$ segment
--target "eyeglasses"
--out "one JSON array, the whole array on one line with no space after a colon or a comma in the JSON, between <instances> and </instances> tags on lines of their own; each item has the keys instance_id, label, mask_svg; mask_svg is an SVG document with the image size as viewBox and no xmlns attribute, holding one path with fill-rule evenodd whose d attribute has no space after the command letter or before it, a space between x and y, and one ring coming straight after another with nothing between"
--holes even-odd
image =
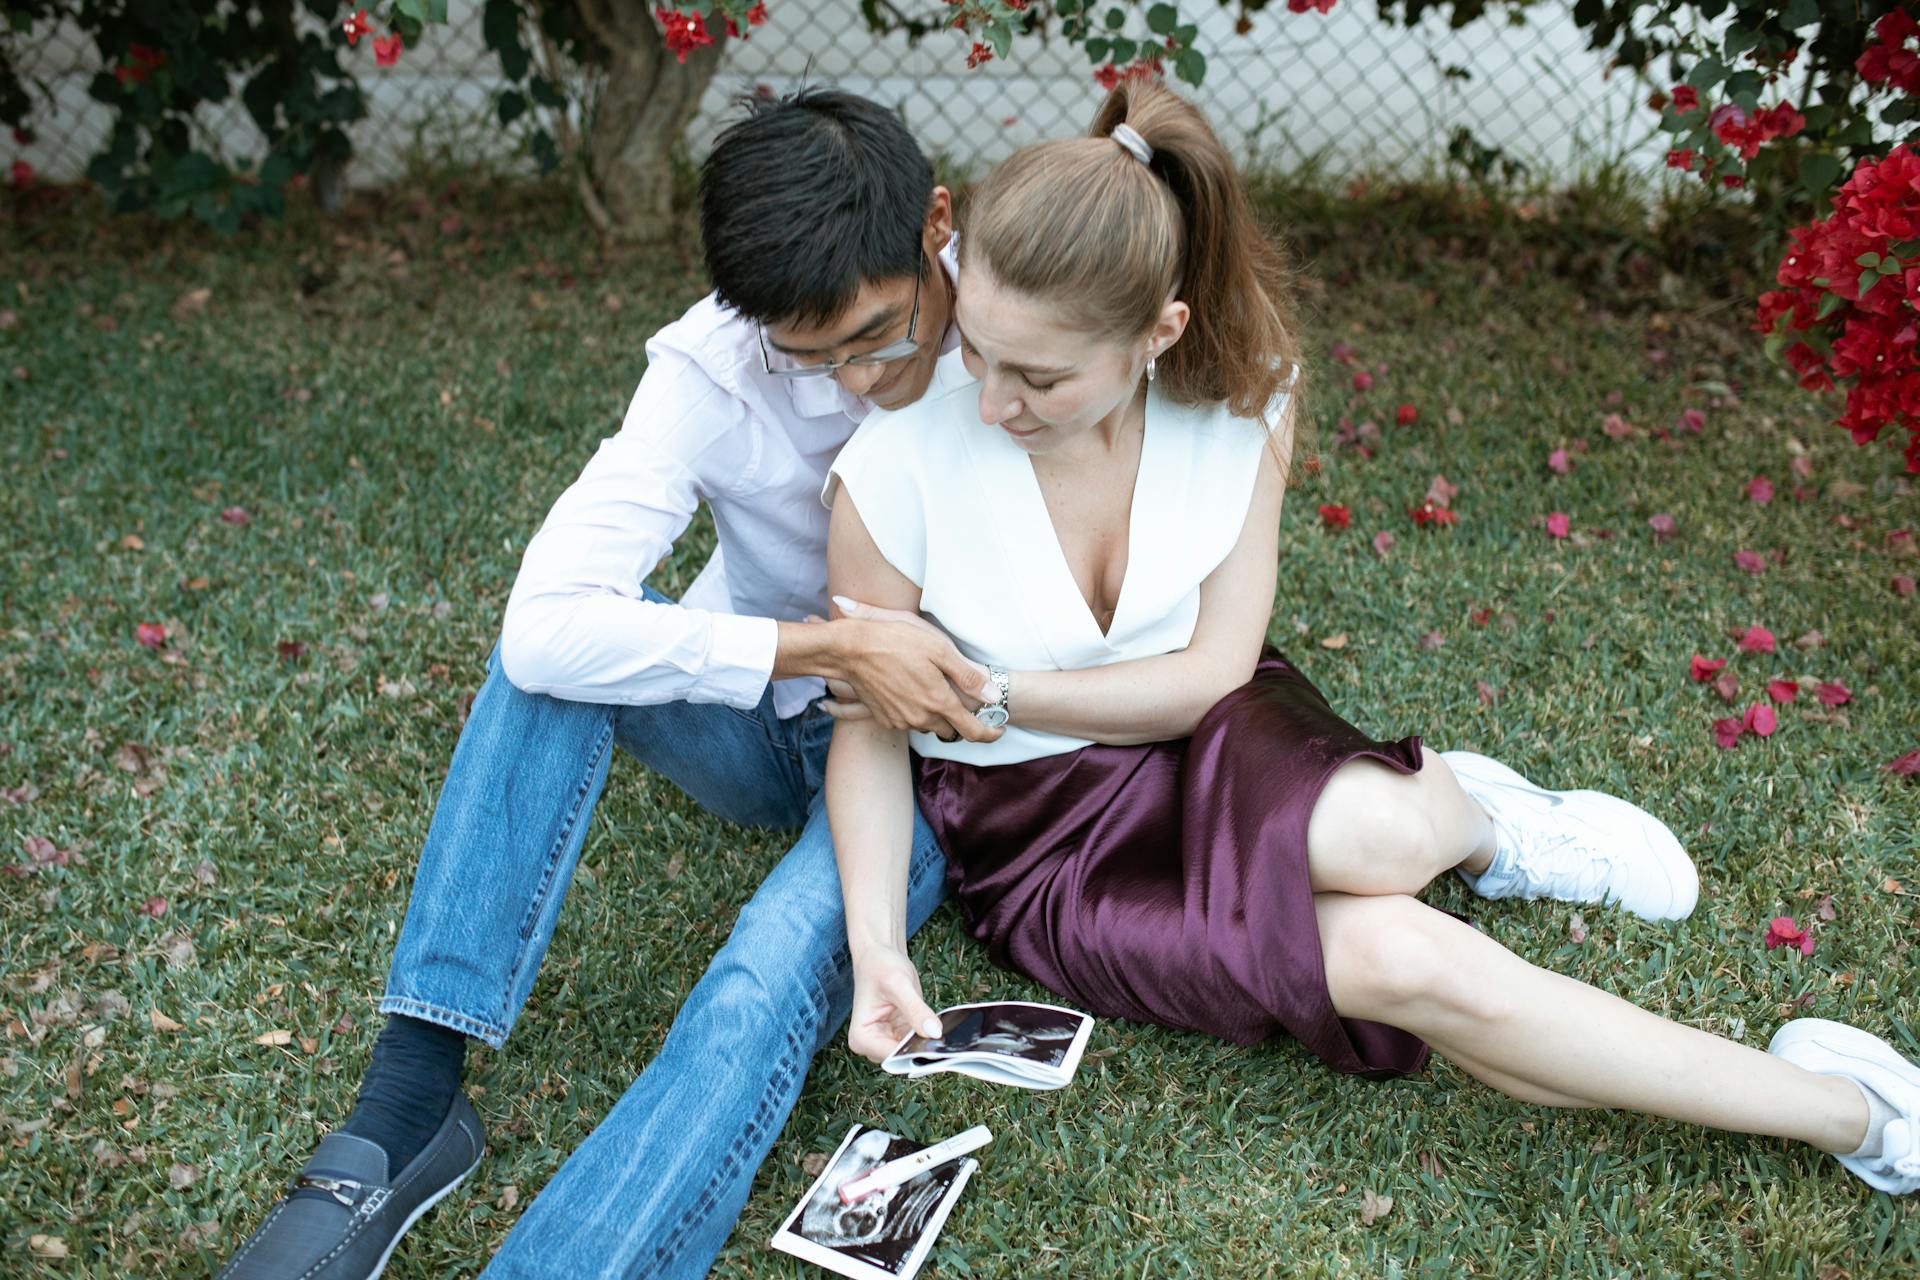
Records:
<instances>
[{"instance_id":1,"label":"eyeglasses","mask_svg":"<svg viewBox=\"0 0 1920 1280\"><path fill-rule=\"evenodd\" d=\"M772 376L789 379L829 376L846 367L868 367L884 365L915 355L919 349L916 334L921 294L921 280L925 273L923 259L920 272L916 276L913 305L905 337L868 352L851 356L844 360L809 365L776 367L771 362L763 326L756 322L764 370Z\"/></svg>"}]
</instances>

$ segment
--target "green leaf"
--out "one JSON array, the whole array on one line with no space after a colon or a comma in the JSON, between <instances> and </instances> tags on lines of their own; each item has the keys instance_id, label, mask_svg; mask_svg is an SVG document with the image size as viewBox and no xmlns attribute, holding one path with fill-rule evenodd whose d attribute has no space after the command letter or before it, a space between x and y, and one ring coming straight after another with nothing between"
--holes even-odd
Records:
<instances>
[{"instance_id":1,"label":"green leaf","mask_svg":"<svg viewBox=\"0 0 1920 1280\"><path fill-rule=\"evenodd\" d=\"M1756 71L1743 70L1734 73L1727 78L1724 89L1726 96L1750 112L1757 110L1759 94L1764 86L1764 80Z\"/></svg>"},{"instance_id":2,"label":"green leaf","mask_svg":"<svg viewBox=\"0 0 1920 1280\"><path fill-rule=\"evenodd\" d=\"M502 72L509 81L517 82L525 77L530 65L530 55L519 38L519 12L516 0L487 0L482 19L482 31L484 44L498 56Z\"/></svg>"},{"instance_id":3,"label":"green leaf","mask_svg":"<svg viewBox=\"0 0 1920 1280\"><path fill-rule=\"evenodd\" d=\"M395 0L393 10L394 20L408 19L423 26L428 20L428 0Z\"/></svg>"},{"instance_id":4,"label":"green leaf","mask_svg":"<svg viewBox=\"0 0 1920 1280\"><path fill-rule=\"evenodd\" d=\"M1856 265L1864 267L1878 267L1881 261L1880 254L1870 251L1859 256L1855 259Z\"/></svg>"},{"instance_id":5,"label":"green leaf","mask_svg":"<svg viewBox=\"0 0 1920 1280\"><path fill-rule=\"evenodd\" d=\"M1007 56L1011 46L1013 35L1010 24L1003 19L995 18L985 23L985 35L996 56L1003 59Z\"/></svg>"},{"instance_id":6,"label":"green leaf","mask_svg":"<svg viewBox=\"0 0 1920 1280\"><path fill-rule=\"evenodd\" d=\"M1132 39L1123 37L1112 41L1112 58L1115 63L1124 63L1132 61L1137 55L1139 48L1138 43Z\"/></svg>"},{"instance_id":7,"label":"green leaf","mask_svg":"<svg viewBox=\"0 0 1920 1280\"><path fill-rule=\"evenodd\" d=\"M497 113L499 122L503 127L508 126L526 112L528 105L526 97L516 90L510 90L501 94L497 102Z\"/></svg>"},{"instance_id":8,"label":"green leaf","mask_svg":"<svg viewBox=\"0 0 1920 1280\"><path fill-rule=\"evenodd\" d=\"M1710 89L1716 87L1727 78L1729 72L1725 63L1716 56L1709 55L1701 61L1695 64L1685 77L1685 83L1697 89Z\"/></svg>"},{"instance_id":9,"label":"green leaf","mask_svg":"<svg viewBox=\"0 0 1920 1280\"><path fill-rule=\"evenodd\" d=\"M1790 30L1796 30L1821 22L1821 12L1818 0L1787 0L1780 17L1781 25Z\"/></svg>"},{"instance_id":10,"label":"green leaf","mask_svg":"<svg viewBox=\"0 0 1920 1280\"><path fill-rule=\"evenodd\" d=\"M1831 105L1824 103L1817 103L1807 106L1803 113L1806 120L1805 131L1809 134L1817 134L1824 131L1832 124L1835 117L1835 110Z\"/></svg>"},{"instance_id":11,"label":"green leaf","mask_svg":"<svg viewBox=\"0 0 1920 1280\"><path fill-rule=\"evenodd\" d=\"M1838 179L1842 166L1839 157L1824 153L1811 153L1801 159L1799 170L1799 183L1802 190L1808 195L1818 200L1832 191Z\"/></svg>"},{"instance_id":12,"label":"green leaf","mask_svg":"<svg viewBox=\"0 0 1920 1280\"><path fill-rule=\"evenodd\" d=\"M429 0L426 19L428 23L445 25L448 21L448 0Z\"/></svg>"},{"instance_id":13,"label":"green leaf","mask_svg":"<svg viewBox=\"0 0 1920 1280\"><path fill-rule=\"evenodd\" d=\"M549 174L560 165L560 157L552 136L543 128L532 136L532 152L541 175Z\"/></svg>"},{"instance_id":14,"label":"green leaf","mask_svg":"<svg viewBox=\"0 0 1920 1280\"><path fill-rule=\"evenodd\" d=\"M1920 255L1920 238L1893 245L1893 254L1902 260Z\"/></svg>"},{"instance_id":15,"label":"green leaf","mask_svg":"<svg viewBox=\"0 0 1920 1280\"><path fill-rule=\"evenodd\" d=\"M1723 50L1729 56L1738 56L1744 54L1758 46L1762 39L1762 33L1756 25L1745 27L1736 27L1728 32L1723 42Z\"/></svg>"},{"instance_id":16,"label":"green leaf","mask_svg":"<svg viewBox=\"0 0 1920 1280\"><path fill-rule=\"evenodd\" d=\"M1207 69L1206 60L1199 50L1191 48L1184 48L1175 55L1174 64L1176 74L1179 79L1196 87L1202 85Z\"/></svg>"},{"instance_id":17,"label":"green leaf","mask_svg":"<svg viewBox=\"0 0 1920 1280\"><path fill-rule=\"evenodd\" d=\"M1080 0L1056 0L1055 8L1058 13L1064 17L1072 16L1081 12L1081 5Z\"/></svg>"},{"instance_id":18,"label":"green leaf","mask_svg":"<svg viewBox=\"0 0 1920 1280\"><path fill-rule=\"evenodd\" d=\"M1108 11L1105 18L1105 25L1112 30L1119 30L1124 24L1126 15L1122 9L1115 7Z\"/></svg>"},{"instance_id":19,"label":"green leaf","mask_svg":"<svg viewBox=\"0 0 1920 1280\"><path fill-rule=\"evenodd\" d=\"M1091 62L1097 65L1107 62L1111 47L1111 41L1104 37L1091 37L1085 41L1084 47Z\"/></svg>"},{"instance_id":20,"label":"green leaf","mask_svg":"<svg viewBox=\"0 0 1920 1280\"><path fill-rule=\"evenodd\" d=\"M566 104L565 96L551 81L540 75L534 75L529 82L530 95L534 102L550 109L563 109Z\"/></svg>"},{"instance_id":21,"label":"green leaf","mask_svg":"<svg viewBox=\"0 0 1920 1280\"><path fill-rule=\"evenodd\" d=\"M1161 3L1148 8L1146 19L1148 29L1155 34L1163 36L1172 34L1178 23L1178 13L1172 5Z\"/></svg>"},{"instance_id":22,"label":"green leaf","mask_svg":"<svg viewBox=\"0 0 1920 1280\"><path fill-rule=\"evenodd\" d=\"M1194 44L1198 35L1198 24L1185 24L1176 28L1173 34L1175 39L1179 44L1189 46Z\"/></svg>"},{"instance_id":23,"label":"green leaf","mask_svg":"<svg viewBox=\"0 0 1920 1280\"><path fill-rule=\"evenodd\" d=\"M1847 304L1847 300L1837 293L1827 293L1822 300L1816 314L1816 319L1824 319L1839 308Z\"/></svg>"},{"instance_id":24,"label":"green leaf","mask_svg":"<svg viewBox=\"0 0 1920 1280\"><path fill-rule=\"evenodd\" d=\"M1862 271L1857 282L1857 297L1863 301L1873 288L1882 278L1877 271L1869 269Z\"/></svg>"}]
</instances>

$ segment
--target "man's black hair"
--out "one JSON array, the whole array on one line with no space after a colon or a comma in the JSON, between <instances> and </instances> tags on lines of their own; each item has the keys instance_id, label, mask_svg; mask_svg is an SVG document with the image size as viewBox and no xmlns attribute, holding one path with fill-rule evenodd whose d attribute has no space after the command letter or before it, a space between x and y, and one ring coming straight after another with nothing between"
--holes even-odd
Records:
<instances>
[{"instance_id":1,"label":"man's black hair","mask_svg":"<svg viewBox=\"0 0 1920 1280\"><path fill-rule=\"evenodd\" d=\"M933 188L932 166L896 114L865 98L833 89L809 87L777 99L743 97L749 116L728 127L719 137L700 174L701 230L709 277L722 302L758 320L826 324L844 313L863 283L917 275L922 268L922 231Z\"/></svg>"}]
</instances>

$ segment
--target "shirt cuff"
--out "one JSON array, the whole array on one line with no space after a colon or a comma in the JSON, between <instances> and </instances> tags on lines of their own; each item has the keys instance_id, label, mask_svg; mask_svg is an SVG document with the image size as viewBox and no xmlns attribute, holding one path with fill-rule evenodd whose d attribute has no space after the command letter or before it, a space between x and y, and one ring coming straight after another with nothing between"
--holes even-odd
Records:
<instances>
[{"instance_id":1,"label":"shirt cuff","mask_svg":"<svg viewBox=\"0 0 1920 1280\"><path fill-rule=\"evenodd\" d=\"M710 615L710 639L705 668L690 693L689 702L720 702L746 711L757 707L769 686L778 646L778 623L773 619L715 612Z\"/></svg>"}]
</instances>

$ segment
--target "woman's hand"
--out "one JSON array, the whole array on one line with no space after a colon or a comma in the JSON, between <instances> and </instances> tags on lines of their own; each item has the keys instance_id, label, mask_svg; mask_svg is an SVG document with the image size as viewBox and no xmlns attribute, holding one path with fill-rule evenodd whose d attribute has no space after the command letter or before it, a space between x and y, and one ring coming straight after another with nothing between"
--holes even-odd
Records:
<instances>
[{"instance_id":1,"label":"woman's hand","mask_svg":"<svg viewBox=\"0 0 1920 1280\"><path fill-rule=\"evenodd\" d=\"M880 947L857 954L854 960L854 997L848 1035L850 1049L876 1063L883 1061L910 1031L937 1038L943 1030L936 1012L923 1000L919 975L905 952L891 947Z\"/></svg>"}]
</instances>

